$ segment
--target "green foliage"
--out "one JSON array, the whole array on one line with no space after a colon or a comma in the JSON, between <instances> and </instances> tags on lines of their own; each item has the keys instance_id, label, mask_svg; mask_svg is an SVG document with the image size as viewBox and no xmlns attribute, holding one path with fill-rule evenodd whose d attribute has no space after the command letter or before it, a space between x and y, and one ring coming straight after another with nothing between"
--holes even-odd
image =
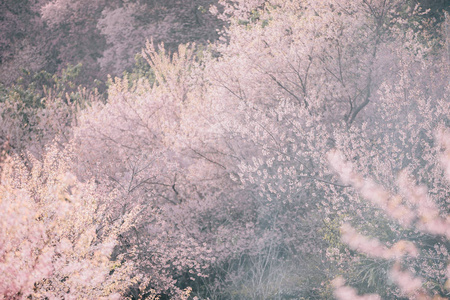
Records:
<instances>
[{"instance_id":1,"label":"green foliage","mask_svg":"<svg viewBox=\"0 0 450 300\"><path fill-rule=\"evenodd\" d=\"M329 216L327 219L323 220L323 226L320 230L320 232L324 241L326 241L329 246L329 247L336 248L342 250L347 247L343 244L340 238L340 233L339 229L345 217L344 215L336 215L336 217Z\"/></svg>"},{"instance_id":2,"label":"green foliage","mask_svg":"<svg viewBox=\"0 0 450 300\"><path fill-rule=\"evenodd\" d=\"M144 58L141 53L137 53L135 56L135 62L131 72L126 72L126 70L123 74L123 77L127 79L129 83L129 88L131 88L133 82L137 82L139 79L144 78L148 80L152 84L153 84L155 80L155 76L154 72L150 66ZM108 81L108 86L112 85L110 80L108 80Z\"/></svg>"},{"instance_id":3,"label":"green foliage","mask_svg":"<svg viewBox=\"0 0 450 300\"><path fill-rule=\"evenodd\" d=\"M18 153L33 149L33 154L39 157L43 153L46 143L50 142L59 135L66 143L70 138L71 126L78 112L96 102L103 101L96 89L88 90L77 85L78 80L82 75L82 66L79 64L75 66L70 66L62 71L61 75L53 74L43 71L33 73L23 69L23 75L11 86L0 85L0 112L1 122L0 135L2 136L1 143L8 141L11 151Z\"/></svg>"},{"instance_id":4,"label":"green foliage","mask_svg":"<svg viewBox=\"0 0 450 300\"><path fill-rule=\"evenodd\" d=\"M267 16L261 20L262 14L260 9L253 9L250 13L248 19L239 19L237 24L246 26L249 30L254 26L255 26L263 28L267 26L269 24L270 20L270 15L268 18Z\"/></svg>"},{"instance_id":5,"label":"green foliage","mask_svg":"<svg viewBox=\"0 0 450 300\"><path fill-rule=\"evenodd\" d=\"M45 105L40 95L36 91L32 85L26 88L20 85L14 86L7 88L3 86L0 86L0 103L6 104L7 109L2 109L1 112L2 117L8 116L19 120L22 128L26 128L26 130L32 130L29 125L30 125L30 121L34 116L36 114L36 110L43 109Z\"/></svg>"}]
</instances>

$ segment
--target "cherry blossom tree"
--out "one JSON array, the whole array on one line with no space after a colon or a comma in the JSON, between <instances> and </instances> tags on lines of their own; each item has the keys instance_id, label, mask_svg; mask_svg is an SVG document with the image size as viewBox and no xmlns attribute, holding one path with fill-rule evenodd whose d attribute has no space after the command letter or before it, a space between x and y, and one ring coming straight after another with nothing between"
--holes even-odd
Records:
<instances>
[{"instance_id":1,"label":"cherry blossom tree","mask_svg":"<svg viewBox=\"0 0 450 300\"><path fill-rule=\"evenodd\" d=\"M103 198L111 197L111 195L97 193L94 181L82 183L69 171L71 150L60 151L57 147L50 147L42 162L30 157L32 166L24 164L17 156L6 160L2 169L1 194L0 204L2 224L0 234L1 243L0 250L0 297L8 299L48 298L61 297L68 299L91 298L117 299L133 281L131 268L109 259L119 234L126 229L132 215L124 216L123 223L107 224L105 218L105 207L101 205Z\"/></svg>"},{"instance_id":2,"label":"cherry blossom tree","mask_svg":"<svg viewBox=\"0 0 450 300\"><path fill-rule=\"evenodd\" d=\"M207 126L209 121L203 114L207 108L202 97L203 90L199 64L196 60L193 47L181 46L177 52L170 57L163 52L159 54L149 42L143 55L149 62L155 74L155 83L150 83L145 77L131 83L117 78L110 85L108 102L104 105L100 103L83 112L78 120L79 124L75 130L78 175L83 178L94 176L105 189L118 189L120 197L109 203L111 214L118 218L132 208L140 210L140 216L134 224L134 230L124 235L123 248L124 254L129 260L138 261L137 270L149 278L149 286L158 292L174 296L183 294L183 285L206 276L205 272L214 259L210 245L205 244L210 236L202 237L200 224L195 222L195 215L212 208L209 197L220 192L215 190L217 186L207 187L210 183L219 180L227 186L232 186L231 181L223 176L223 154L203 152L200 136L213 139L217 128Z\"/></svg>"},{"instance_id":3,"label":"cherry blossom tree","mask_svg":"<svg viewBox=\"0 0 450 300\"><path fill-rule=\"evenodd\" d=\"M335 275L347 271L354 272L352 279L367 287L367 276L357 276L357 268L352 270L353 263L341 264L338 268L321 258L348 249L337 247L339 238L330 239L329 234L336 236L335 223L350 214L361 222L369 219L379 223L370 229L374 231L384 224L379 215L346 190L347 186L333 176L325 155L332 147L342 149L352 160L356 160L364 175L373 176L385 185L392 185L392 175L410 165L413 175L430 184L437 194L443 195L442 176L435 176L439 169L432 157L436 155L433 149L433 127L448 123L448 83L444 74L448 74L448 63L443 52L435 54L445 41L428 38L427 29L414 20L422 16L419 6L405 13L402 3L394 1L323 1L319 2L257 1L251 4L238 2L233 6L226 6L225 13L231 15L230 26L226 34L229 43L218 47L220 58L209 66L217 101L239 109L239 113L231 116L229 132L239 133L247 143L253 143L253 150L240 159L237 181L257 200L259 226L282 237L279 241L280 249L288 249L288 260L304 268L302 279L310 285L300 292L312 297L319 287L311 285L311 281L326 283ZM311 270L319 265L322 271L318 274ZM398 230L393 226L390 233L397 234ZM292 219L305 221L292 224ZM299 276L293 272L287 278Z\"/></svg>"}]
</instances>

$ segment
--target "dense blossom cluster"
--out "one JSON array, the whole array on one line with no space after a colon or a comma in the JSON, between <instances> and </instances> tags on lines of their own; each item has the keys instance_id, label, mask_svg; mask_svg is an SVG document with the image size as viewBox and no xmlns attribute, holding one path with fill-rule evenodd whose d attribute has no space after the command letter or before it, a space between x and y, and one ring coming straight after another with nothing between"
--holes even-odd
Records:
<instances>
[{"instance_id":1,"label":"dense blossom cluster","mask_svg":"<svg viewBox=\"0 0 450 300\"><path fill-rule=\"evenodd\" d=\"M109 79L107 100L101 101L97 93L75 88L71 83L55 77L56 86L38 97L11 88L0 97L0 140L3 144L0 195L0 299L122 299L331 299L393 299L398 298L425 299L449 297L450 182L450 109L449 60L444 23L430 20L421 8L396 0L301 0L221 1L209 11L228 25L221 33L221 41L204 48L187 43L171 54L150 39L139 56L148 63L147 72ZM104 10L98 28L115 47L105 52L102 64L118 71L145 36L166 29L141 20L143 3L130 1ZM51 28L78 22L70 11L100 12L100 1L57 1L46 4L41 11ZM137 31L132 30L140 22L147 24ZM64 85L72 92L64 94Z\"/></svg>"},{"instance_id":2,"label":"dense blossom cluster","mask_svg":"<svg viewBox=\"0 0 450 300\"><path fill-rule=\"evenodd\" d=\"M102 199L93 182L81 183L70 171L70 153L51 146L47 151L41 163L30 156L32 166L28 166L16 159L6 161L3 166L1 193L1 260L0 264L1 274L0 295L5 299L54 297L64 297L68 299L114 297L120 296L120 281L133 279L127 273L125 278L121 278L122 271L113 276L108 276L113 263L108 259L116 244L116 236L122 232L128 230L127 222L120 224L108 224L102 219L105 208L100 204ZM128 213L123 218L127 220L134 217ZM102 197L112 197L106 194ZM124 266L123 270L129 267Z\"/></svg>"}]
</instances>

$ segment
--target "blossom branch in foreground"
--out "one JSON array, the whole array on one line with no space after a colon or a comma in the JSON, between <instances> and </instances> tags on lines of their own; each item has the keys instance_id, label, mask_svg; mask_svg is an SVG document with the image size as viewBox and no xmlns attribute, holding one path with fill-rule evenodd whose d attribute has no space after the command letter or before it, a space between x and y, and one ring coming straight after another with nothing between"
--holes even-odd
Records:
<instances>
[{"instance_id":1,"label":"blossom branch in foreground","mask_svg":"<svg viewBox=\"0 0 450 300\"><path fill-rule=\"evenodd\" d=\"M328 159L333 168L339 173L344 183L352 185L363 197L383 210L391 218L404 226L415 229L423 233L450 238L450 217L440 214L438 206L430 197L426 186L417 186L404 170L400 173L397 182L401 195L394 196L371 180L367 180L354 171L352 164L344 160L342 153L338 151L333 151L328 154ZM424 281L408 270L403 269L400 263L404 255L415 258L419 257L419 251L412 242L402 240L396 243L390 248L383 245L378 239L367 237L359 233L349 223L341 226L342 241L354 250L372 257L396 261L390 272L391 279L399 288L402 294L411 299L444 299L437 295L432 298L424 287ZM381 299L374 295L364 296L358 296L353 288L344 285L343 279L337 279L334 284L335 290L334 294L339 299ZM441 131L437 135L438 142L444 149L441 159L445 174L449 180L450 162L450 136L448 132ZM447 267L446 278L450 277L449 267ZM448 279L445 285L447 290L450 285Z\"/></svg>"},{"instance_id":2,"label":"blossom branch in foreground","mask_svg":"<svg viewBox=\"0 0 450 300\"><path fill-rule=\"evenodd\" d=\"M338 151L332 151L328 153L328 159L333 168L339 173L344 183L352 185L363 197L380 208L390 217L402 225L408 227L415 226L415 228L425 233L430 233L436 235L441 235L450 238L450 219L440 217L438 209L431 199L428 198L426 188L422 186L417 186L407 177L405 172L400 173L398 181L398 185L406 198L404 202L402 196L398 195L393 196L382 187L378 185L370 179L365 179L353 170L353 165L349 162L345 161L342 154Z\"/></svg>"},{"instance_id":3,"label":"blossom branch in foreground","mask_svg":"<svg viewBox=\"0 0 450 300\"><path fill-rule=\"evenodd\" d=\"M412 242L408 241L402 240L394 244L391 248L387 248L386 246L382 245L378 239L374 238L369 238L363 235L358 233L350 224L343 224L341 228L342 240L345 243L351 248L357 251L368 255L372 257L376 257L386 259L396 259L406 255L413 257L418 257L418 250Z\"/></svg>"},{"instance_id":4,"label":"blossom branch in foreground","mask_svg":"<svg viewBox=\"0 0 450 300\"><path fill-rule=\"evenodd\" d=\"M379 295L373 294L362 295L358 295L357 291L353 288L348 286L345 286L345 280L341 277L337 277L332 283L334 288L335 288L334 292L334 296L339 300L345 300L349 299L358 300L381 300L381 297Z\"/></svg>"}]
</instances>

